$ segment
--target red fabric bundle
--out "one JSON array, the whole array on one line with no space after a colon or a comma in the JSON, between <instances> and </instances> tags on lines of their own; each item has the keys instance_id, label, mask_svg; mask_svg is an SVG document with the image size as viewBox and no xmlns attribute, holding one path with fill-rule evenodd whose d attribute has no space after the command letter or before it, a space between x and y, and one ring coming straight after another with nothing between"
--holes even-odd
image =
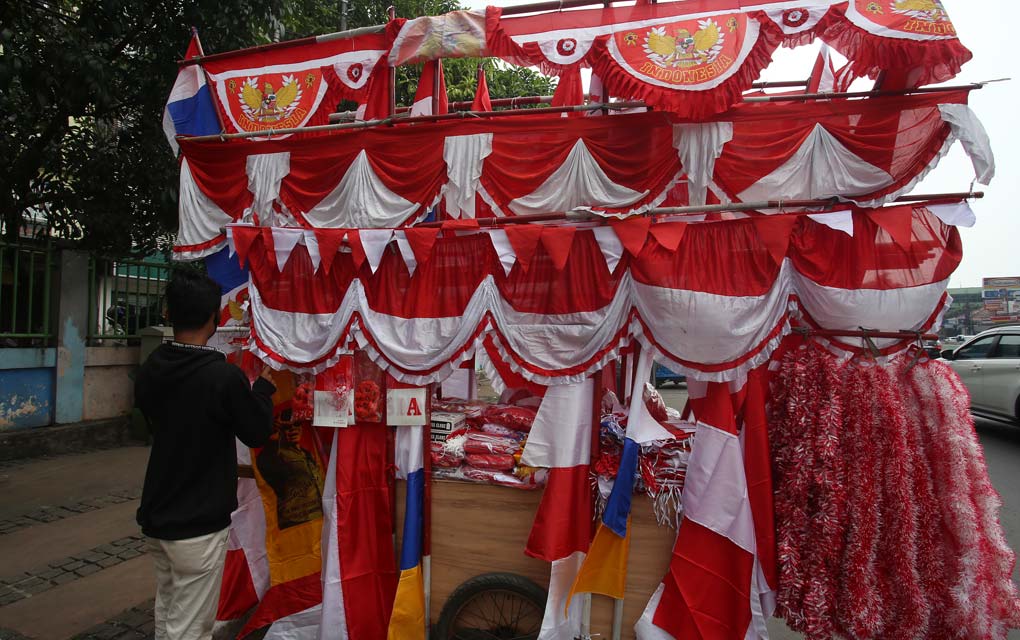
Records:
<instances>
[{"instance_id":1,"label":"red fabric bundle","mask_svg":"<svg viewBox=\"0 0 1020 640\"><path fill-rule=\"evenodd\" d=\"M463 456L459 455L454 449L445 447L443 442L432 442L430 449L431 462L433 466L446 468L459 466L463 460Z\"/></svg>"},{"instance_id":2,"label":"red fabric bundle","mask_svg":"<svg viewBox=\"0 0 1020 640\"><path fill-rule=\"evenodd\" d=\"M520 442L513 439L491 435L480 432L470 432L464 445L464 450L466 454L498 454L511 455L517 451L520 447Z\"/></svg>"},{"instance_id":3,"label":"red fabric bundle","mask_svg":"<svg viewBox=\"0 0 1020 640\"><path fill-rule=\"evenodd\" d=\"M486 411L483 417L485 423L502 425L515 431L526 432L530 432L537 412L531 408L512 406L493 406Z\"/></svg>"},{"instance_id":4,"label":"red fabric bundle","mask_svg":"<svg viewBox=\"0 0 1020 640\"><path fill-rule=\"evenodd\" d=\"M523 440L527 437L527 433L521 431L517 431L502 425L487 423L485 423L480 426L481 431L493 436L515 440L519 442Z\"/></svg>"},{"instance_id":5,"label":"red fabric bundle","mask_svg":"<svg viewBox=\"0 0 1020 640\"><path fill-rule=\"evenodd\" d=\"M666 422L669 418L666 406L661 396L654 386L645 382L643 393L643 399L649 412L652 417L661 422Z\"/></svg>"},{"instance_id":6,"label":"red fabric bundle","mask_svg":"<svg viewBox=\"0 0 1020 640\"><path fill-rule=\"evenodd\" d=\"M463 469L463 473L466 478L474 481L520 489L531 490L539 488L543 483L539 482L532 476L526 479L522 479L510 474L498 471L476 468L466 465Z\"/></svg>"},{"instance_id":7,"label":"red fabric bundle","mask_svg":"<svg viewBox=\"0 0 1020 640\"><path fill-rule=\"evenodd\" d=\"M477 469L500 471L509 471L513 469L515 465L515 460L512 454L482 453L468 453L466 456L466 462L468 466Z\"/></svg>"},{"instance_id":8,"label":"red fabric bundle","mask_svg":"<svg viewBox=\"0 0 1020 640\"><path fill-rule=\"evenodd\" d=\"M295 388L293 396L292 405L293 419L301 421L313 419L314 383L310 382L304 382Z\"/></svg>"}]
</instances>

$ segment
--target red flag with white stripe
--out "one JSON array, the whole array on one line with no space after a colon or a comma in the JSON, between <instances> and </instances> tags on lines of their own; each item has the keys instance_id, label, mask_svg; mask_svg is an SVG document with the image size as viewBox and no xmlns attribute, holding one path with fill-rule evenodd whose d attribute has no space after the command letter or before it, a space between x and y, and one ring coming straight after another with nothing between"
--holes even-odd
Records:
<instances>
[{"instance_id":1,"label":"red flag with white stripe","mask_svg":"<svg viewBox=\"0 0 1020 640\"><path fill-rule=\"evenodd\" d=\"M773 587L776 583L775 539L769 461L764 405L768 371L763 367L749 373L745 385L689 382L689 392L698 427L688 468L684 495L684 515L673 553L670 569L636 627L639 639L679 638L697 640L727 640L768 639L765 621L774 609Z\"/></svg>"}]
</instances>

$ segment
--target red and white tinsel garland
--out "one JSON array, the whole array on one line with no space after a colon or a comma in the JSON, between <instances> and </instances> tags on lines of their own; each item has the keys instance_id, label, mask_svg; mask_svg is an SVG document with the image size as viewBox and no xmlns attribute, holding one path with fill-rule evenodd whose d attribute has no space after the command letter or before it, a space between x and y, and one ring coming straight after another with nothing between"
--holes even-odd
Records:
<instances>
[{"instance_id":1,"label":"red and white tinsel garland","mask_svg":"<svg viewBox=\"0 0 1020 640\"><path fill-rule=\"evenodd\" d=\"M779 560L778 614L792 627L814 640L840 635L856 640L914 638L1004 639L1010 628L1020 627L1020 597L1011 578L1016 556L1007 544L997 515L1002 503L990 482L969 411L969 396L953 370L943 363L902 357L886 364L838 358L814 343L790 351L779 365L769 405Z\"/></svg>"}]
</instances>

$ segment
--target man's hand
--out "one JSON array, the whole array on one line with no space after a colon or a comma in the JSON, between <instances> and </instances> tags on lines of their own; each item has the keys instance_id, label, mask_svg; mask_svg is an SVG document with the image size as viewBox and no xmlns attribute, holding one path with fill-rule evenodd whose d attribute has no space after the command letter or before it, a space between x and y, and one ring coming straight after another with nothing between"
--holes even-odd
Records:
<instances>
[{"instance_id":1,"label":"man's hand","mask_svg":"<svg viewBox=\"0 0 1020 640\"><path fill-rule=\"evenodd\" d=\"M259 377L273 384L272 372L272 368L267 364L262 371Z\"/></svg>"}]
</instances>

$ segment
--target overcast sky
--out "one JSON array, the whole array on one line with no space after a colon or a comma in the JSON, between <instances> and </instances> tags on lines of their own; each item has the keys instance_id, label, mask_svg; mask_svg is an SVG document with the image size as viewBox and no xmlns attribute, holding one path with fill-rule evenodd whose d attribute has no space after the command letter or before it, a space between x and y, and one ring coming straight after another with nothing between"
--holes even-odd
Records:
<instances>
[{"instance_id":1,"label":"overcast sky","mask_svg":"<svg viewBox=\"0 0 1020 640\"><path fill-rule=\"evenodd\" d=\"M983 277L1020 276L1020 213L1015 203L1020 201L1020 111L1020 74L1013 71L1010 43L1015 43L1017 37L1009 6L1016 8L1020 3L1003 0L943 0L943 4L956 26L960 39L974 54L972 61L965 65L960 75L948 84L961 84L1016 76L1018 80L993 84L972 93L970 103L991 137L997 163L997 175L988 188L975 185L975 189L985 191L986 197L971 204L978 218L975 228L961 230L964 247L964 260L949 282L951 287L980 286ZM958 142L939 165L913 192L920 193L968 191L974 174L972 165ZM763 74L763 80L781 80L803 79L809 75L816 56L816 47L802 47L795 50L781 49L775 54L773 63ZM497 0L490 2L472 0L468 3L471 8L484 8L485 4L514 5L533 0ZM858 82L852 89L866 90L871 84Z\"/></svg>"}]
</instances>

